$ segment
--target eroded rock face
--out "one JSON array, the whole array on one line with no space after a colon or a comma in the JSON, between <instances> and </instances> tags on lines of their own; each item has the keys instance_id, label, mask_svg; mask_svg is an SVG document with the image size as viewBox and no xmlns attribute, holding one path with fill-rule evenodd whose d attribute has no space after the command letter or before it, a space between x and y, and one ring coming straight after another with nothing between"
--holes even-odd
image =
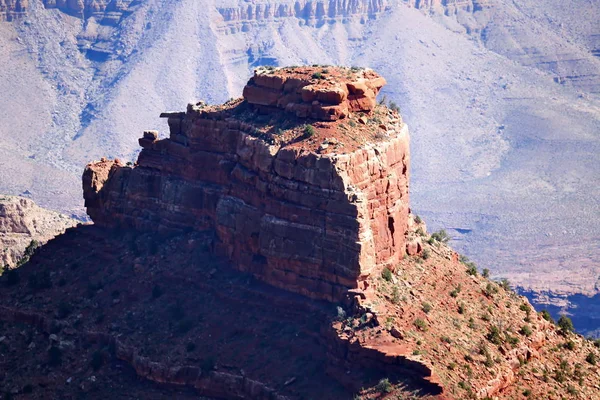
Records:
<instances>
[{"instance_id":1,"label":"eroded rock face","mask_svg":"<svg viewBox=\"0 0 600 400\"><path fill-rule=\"evenodd\" d=\"M0 21L11 21L15 19L19 18L26 14L29 5L27 0L0 0Z\"/></svg>"},{"instance_id":2,"label":"eroded rock face","mask_svg":"<svg viewBox=\"0 0 600 400\"><path fill-rule=\"evenodd\" d=\"M375 108L377 95L386 82L383 78L371 70L359 70L355 71L339 70L317 67L296 69L291 73L281 69L265 69L257 70L254 76L245 87L243 93L245 100L249 103L254 105L282 109L301 118L311 118L324 121L333 121L347 117L352 112L369 112Z\"/></svg>"},{"instance_id":3,"label":"eroded rock face","mask_svg":"<svg viewBox=\"0 0 600 400\"><path fill-rule=\"evenodd\" d=\"M332 129L340 122L318 122L291 114L271 104L266 108L251 95L249 87L256 88L256 75L244 91L247 100L236 105L218 107L190 106L186 113L169 113L170 139L157 140L155 133L146 132L139 143L144 147L134 168L124 167L117 162L105 161L88 165L82 178L87 212L97 225L111 227L119 226L155 231L213 230L219 239L215 251L228 257L238 269L252 273L270 284L315 298L338 301L349 288L357 288L373 270L395 263L406 251L405 235L409 211L408 190L409 138L406 126L401 121L387 128L387 138L351 151L322 154L307 149L306 138L299 137L287 143L271 144L273 139L260 133L253 121L271 111L273 118L294 118L295 125L314 122L313 130ZM286 94L297 98L312 81L299 79L297 71L287 77L281 70L273 76L296 79L296 89ZM350 113L353 109L344 91L338 103ZM373 78L364 83L367 91L377 78L371 70L364 73ZM346 80L330 82L333 87L344 87ZM268 93L282 94L280 88ZM267 77L264 82L270 82L276 78Z\"/></svg>"},{"instance_id":4,"label":"eroded rock face","mask_svg":"<svg viewBox=\"0 0 600 400\"><path fill-rule=\"evenodd\" d=\"M28 245L34 240L41 244L64 232L68 228L76 225L77 221L55 212L38 207L33 201L22 197L0 195L0 268L7 266L11 268L16 266Z\"/></svg>"}]
</instances>

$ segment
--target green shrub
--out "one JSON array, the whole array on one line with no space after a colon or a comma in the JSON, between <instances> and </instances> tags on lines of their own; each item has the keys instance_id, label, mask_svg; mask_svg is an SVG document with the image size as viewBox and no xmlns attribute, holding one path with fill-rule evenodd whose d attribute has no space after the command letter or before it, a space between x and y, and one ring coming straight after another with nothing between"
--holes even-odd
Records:
<instances>
[{"instance_id":1,"label":"green shrub","mask_svg":"<svg viewBox=\"0 0 600 400\"><path fill-rule=\"evenodd\" d=\"M426 313L429 313L432 309L432 308L431 304L427 303L428 302L423 302L422 305L422 311Z\"/></svg>"},{"instance_id":2,"label":"green shrub","mask_svg":"<svg viewBox=\"0 0 600 400\"><path fill-rule=\"evenodd\" d=\"M431 254L430 250L426 248L427 249L423 249L421 256L424 260L426 260L430 258Z\"/></svg>"},{"instance_id":3,"label":"green shrub","mask_svg":"<svg viewBox=\"0 0 600 400\"><path fill-rule=\"evenodd\" d=\"M391 270L387 268L383 268L381 275L383 279L389 282L393 281L392 280L392 274Z\"/></svg>"},{"instance_id":4,"label":"green shrub","mask_svg":"<svg viewBox=\"0 0 600 400\"><path fill-rule=\"evenodd\" d=\"M543 319L552 323L556 323L555 322L550 314L547 310L542 310L541 312L540 310L540 315L541 315Z\"/></svg>"},{"instance_id":5,"label":"green shrub","mask_svg":"<svg viewBox=\"0 0 600 400\"><path fill-rule=\"evenodd\" d=\"M393 391L393 387L388 378L384 378L379 381L375 388L379 393L384 394L390 393Z\"/></svg>"},{"instance_id":6,"label":"green shrub","mask_svg":"<svg viewBox=\"0 0 600 400\"><path fill-rule=\"evenodd\" d=\"M304 129L304 132L305 136L310 137L314 136L316 132L314 127L311 125L305 125L303 131Z\"/></svg>"},{"instance_id":7,"label":"green shrub","mask_svg":"<svg viewBox=\"0 0 600 400\"><path fill-rule=\"evenodd\" d=\"M502 278L499 283L502 288L506 291L511 291L510 283L507 278Z\"/></svg>"},{"instance_id":8,"label":"green shrub","mask_svg":"<svg viewBox=\"0 0 600 400\"><path fill-rule=\"evenodd\" d=\"M466 263L467 269L467 274L474 276L477 276L477 268L475 264L471 262L467 264Z\"/></svg>"},{"instance_id":9,"label":"green shrub","mask_svg":"<svg viewBox=\"0 0 600 400\"><path fill-rule=\"evenodd\" d=\"M418 318L414 320L413 324L420 330L424 332L428 330L427 324L425 321L419 318Z\"/></svg>"},{"instance_id":10,"label":"green shrub","mask_svg":"<svg viewBox=\"0 0 600 400\"><path fill-rule=\"evenodd\" d=\"M482 276L485 278L489 278L490 273L489 269L485 268L482 271Z\"/></svg>"},{"instance_id":11,"label":"green shrub","mask_svg":"<svg viewBox=\"0 0 600 400\"><path fill-rule=\"evenodd\" d=\"M589 364L594 365L596 365L598 360L597 356L592 352L589 352L587 356L586 355L586 360Z\"/></svg>"},{"instance_id":12,"label":"green shrub","mask_svg":"<svg viewBox=\"0 0 600 400\"><path fill-rule=\"evenodd\" d=\"M400 112L400 108L395 102L391 101L389 103L389 107L390 109L399 113Z\"/></svg>"},{"instance_id":13,"label":"green shrub","mask_svg":"<svg viewBox=\"0 0 600 400\"><path fill-rule=\"evenodd\" d=\"M570 318L565 316L566 315L562 315L559 319L557 323L561 331L561 333L565 335L574 331L574 327L572 322Z\"/></svg>"},{"instance_id":14,"label":"green shrub","mask_svg":"<svg viewBox=\"0 0 600 400\"><path fill-rule=\"evenodd\" d=\"M418 224L422 223L422 218L421 220L420 216L416 215L418 216L415 216L414 221Z\"/></svg>"},{"instance_id":15,"label":"green shrub","mask_svg":"<svg viewBox=\"0 0 600 400\"><path fill-rule=\"evenodd\" d=\"M498 293L498 288L494 283L490 282L488 282L485 289L483 291L486 296L490 298L494 296L493 295Z\"/></svg>"},{"instance_id":16,"label":"green shrub","mask_svg":"<svg viewBox=\"0 0 600 400\"><path fill-rule=\"evenodd\" d=\"M458 308L458 313L460 314L464 314L466 309L464 303L459 303ZM472 318L471 319L472 321Z\"/></svg>"},{"instance_id":17,"label":"green shrub","mask_svg":"<svg viewBox=\"0 0 600 400\"><path fill-rule=\"evenodd\" d=\"M566 342L565 341L564 347L569 350L574 350L576 346L574 342L570 340Z\"/></svg>"},{"instance_id":18,"label":"green shrub","mask_svg":"<svg viewBox=\"0 0 600 400\"><path fill-rule=\"evenodd\" d=\"M443 228L442 230L435 232L431 234L431 238L441 243L447 243L450 239L449 235L447 233Z\"/></svg>"},{"instance_id":19,"label":"green shrub","mask_svg":"<svg viewBox=\"0 0 600 400\"><path fill-rule=\"evenodd\" d=\"M490 330L486 336L487 339L492 343L499 345L502 343L502 340L499 328L495 326L491 326Z\"/></svg>"},{"instance_id":20,"label":"green shrub","mask_svg":"<svg viewBox=\"0 0 600 400\"><path fill-rule=\"evenodd\" d=\"M527 325L523 325L520 330L519 332L523 335L528 337L531 336L532 332L531 328Z\"/></svg>"},{"instance_id":21,"label":"green shrub","mask_svg":"<svg viewBox=\"0 0 600 400\"><path fill-rule=\"evenodd\" d=\"M323 74L320 72L316 72L312 74L312 78L315 79L319 79L319 80L324 78Z\"/></svg>"},{"instance_id":22,"label":"green shrub","mask_svg":"<svg viewBox=\"0 0 600 400\"><path fill-rule=\"evenodd\" d=\"M461 284L460 283L457 287L450 292L450 296L454 298L458 297L458 294L461 292L462 288Z\"/></svg>"}]
</instances>

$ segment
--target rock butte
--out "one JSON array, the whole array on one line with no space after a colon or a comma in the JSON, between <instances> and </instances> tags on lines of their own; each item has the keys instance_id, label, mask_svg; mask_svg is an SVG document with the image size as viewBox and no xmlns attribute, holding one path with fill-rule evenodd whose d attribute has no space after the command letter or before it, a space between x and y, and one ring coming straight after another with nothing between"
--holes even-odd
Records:
<instances>
[{"instance_id":1,"label":"rock butte","mask_svg":"<svg viewBox=\"0 0 600 400\"><path fill-rule=\"evenodd\" d=\"M238 270L250 272L267 283L314 298L335 301L343 299L349 289L364 288L368 275L386 266L395 265L406 253L406 236L409 214L408 176L409 158L409 137L407 128L397 113L377 104L376 96L386 81L370 69L307 67L257 70L244 89L244 100L231 101L222 106L189 105L186 112L162 114L169 120L170 138L158 140L158 132L145 132L139 142L143 148L134 167L125 166L119 161L104 160L88 164L83 175L85 206L95 224L105 227L121 227L169 233L190 230L213 231L217 239L213 251L229 258ZM376 137L358 145L353 140L370 132Z\"/></svg>"}]
</instances>

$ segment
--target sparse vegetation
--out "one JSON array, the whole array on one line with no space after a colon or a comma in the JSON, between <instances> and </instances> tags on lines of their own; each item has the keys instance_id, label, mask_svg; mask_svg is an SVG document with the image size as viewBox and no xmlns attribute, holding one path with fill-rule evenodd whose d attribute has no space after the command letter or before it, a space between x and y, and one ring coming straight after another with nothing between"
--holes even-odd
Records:
<instances>
[{"instance_id":1,"label":"sparse vegetation","mask_svg":"<svg viewBox=\"0 0 600 400\"><path fill-rule=\"evenodd\" d=\"M552 317L548 311L546 310L542 310L541 312L540 310L540 315L541 315L543 319L552 323L555 323L554 319Z\"/></svg>"},{"instance_id":2,"label":"sparse vegetation","mask_svg":"<svg viewBox=\"0 0 600 400\"><path fill-rule=\"evenodd\" d=\"M381 275L384 280L390 282L392 281L392 273L390 269L388 268L383 268Z\"/></svg>"},{"instance_id":3,"label":"sparse vegetation","mask_svg":"<svg viewBox=\"0 0 600 400\"><path fill-rule=\"evenodd\" d=\"M306 137L310 137L309 138L314 136L316 132L314 127L312 125L308 125L308 124L304 126L303 130Z\"/></svg>"},{"instance_id":4,"label":"sparse vegetation","mask_svg":"<svg viewBox=\"0 0 600 400\"><path fill-rule=\"evenodd\" d=\"M423 320L419 318L418 318L413 321L415 327L424 332L427 331L428 327L426 322Z\"/></svg>"},{"instance_id":5,"label":"sparse vegetation","mask_svg":"<svg viewBox=\"0 0 600 400\"><path fill-rule=\"evenodd\" d=\"M320 80L324 78L323 74L320 72L316 72L312 74L312 78L315 79L316 79Z\"/></svg>"},{"instance_id":6,"label":"sparse vegetation","mask_svg":"<svg viewBox=\"0 0 600 400\"><path fill-rule=\"evenodd\" d=\"M431 238L436 241L442 243L448 243L448 242L450 239L449 235L447 233L443 228L442 230L435 232L431 234Z\"/></svg>"},{"instance_id":7,"label":"sparse vegetation","mask_svg":"<svg viewBox=\"0 0 600 400\"><path fill-rule=\"evenodd\" d=\"M424 302L422 304L422 311L426 313L426 314L430 312L432 309L432 307L430 303Z\"/></svg>"},{"instance_id":8,"label":"sparse vegetation","mask_svg":"<svg viewBox=\"0 0 600 400\"><path fill-rule=\"evenodd\" d=\"M532 332L531 328L527 325L523 325L520 330L519 333L521 333L523 335L528 337L531 336Z\"/></svg>"},{"instance_id":9,"label":"sparse vegetation","mask_svg":"<svg viewBox=\"0 0 600 400\"><path fill-rule=\"evenodd\" d=\"M421 256L424 260L426 260L430 258L431 252L429 249L425 248L426 249L423 249Z\"/></svg>"},{"instance_id":10,"label":"sparse vegetation","mask_svg":"<svg viewBox=\"0 0 600 400\"><path fill-rule=\"evenodd\" d=\"M589 364L594 365L596 365L598 361L598 358L595 353L591 352L590 351L586 357L586 360Z\"/></svg>"},{"instance_id":11,"label":"sparse vegetation","mask_svg":"<svg viewBox=\"0 0 600 400\"><path fill-rule=\"evenodd\" d=\"M393 391L393 387L388 378L384 378L379 381L375 388L379 393L384 394L390 393Z\"/></svg>"},{"instance_id":12,"label":"sparse vegetation","mask_svg":"<svg viewBox=\"0 0 600 400\"><path fill-rule=\"evenodd\" d=\"M566 315L562 315L557 322L558 327L559 327L562 334L566 335L574 331L574 327L572 322L570 318L565 316Z\"/></svg>"},{"instance_id":13,"label":"sparse vegetation","mask_svg":"<svg viewBox=\"0 0 600 400\"><path fill-rule=\"evenodd\" d=\"M490 274L490 272L488 268L484 268L482 271L482 276L485 278L489 278Z\"/></svg>"}]
</instances>

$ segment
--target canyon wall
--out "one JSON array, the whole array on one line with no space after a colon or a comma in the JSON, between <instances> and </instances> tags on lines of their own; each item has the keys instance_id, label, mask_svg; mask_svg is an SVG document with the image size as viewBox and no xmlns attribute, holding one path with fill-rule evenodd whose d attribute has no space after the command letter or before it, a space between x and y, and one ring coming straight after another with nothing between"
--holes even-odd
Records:
<instances>
[{"instance_id":1,"label":"canyon wall","mask_svg":"<svg viewBox=\"0 0 600 400\"><path fill-rule=\"evenodd\" d=\"M15 19L19 18L25 15L28 7L28 0L0 0L0 21L11 21Z\"/></svg>"},{"instance_id":2,"label":"canyon wall","mask_svg":"<svg viewBox=\"0 0 600 400\"><path fill-rule=\"evenodd\" d=\"M88 213L97 225L167 232L191 230L213 230L219 239L215 251L228 257L238 269L250 272L269 283L310 297L331 300L340 300L348 289L358 287L375 268L396 263L405 254L405 236L409 211L408 186L409 143L406 125L399 120L386 127L388 139L347 151L322 154L308 146L306 137L300 136L286 143L273 143L273 138L261 132L255 123L266 115L275 118L293 118L301 128L319 137L319 130L327 128L328 134L345 119L331 121L331 114L319 112L305 113L306 107L322 110L345 110L349 113L367 113L376 106L375 97L384 81L370 70L356 73L349 82L315 83L310 69L306 76L268 75L255 75L244 91L247 100L220 107L189 105L186 113L167 113L171 138L158 140L156 132L146 132L140 142L143 148L135 167L124 166L118 161L105 160L88 165L83 177L84 196ZM303 124L312 122L312 131ZM311 115L321 120L308 119Z\"/></svg>"}]
</instances>

